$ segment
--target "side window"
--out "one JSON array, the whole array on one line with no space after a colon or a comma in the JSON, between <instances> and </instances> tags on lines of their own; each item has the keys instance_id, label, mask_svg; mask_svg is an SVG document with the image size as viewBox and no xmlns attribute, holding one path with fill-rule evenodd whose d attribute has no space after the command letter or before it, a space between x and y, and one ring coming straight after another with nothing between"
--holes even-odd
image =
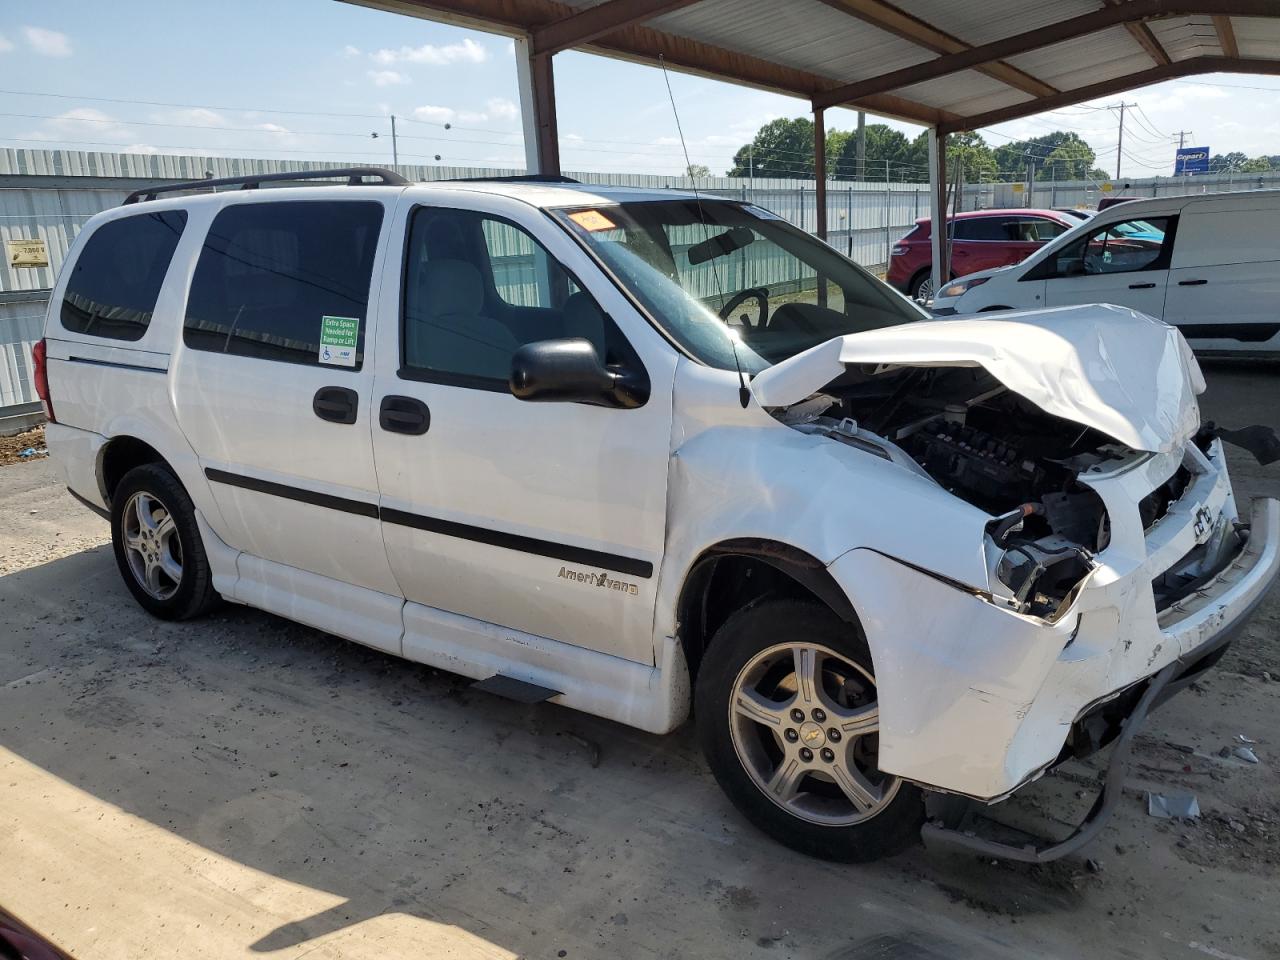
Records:
<instances>
[{"instance_id":1,"label":"side window","mask_svg":"<svg viewBox=\"0 0 1280 960\"><path fill-rule=\"evenodd\" d=\"M146 332L175 249L187 221L186 211L169 210L113 220L99 227L90 237L75 264L67 285L60 313L62 326L68 331L106 338L129 341L139 340Z\"/></svg>"},{"instance_id":2,"label":"side window","mask_svg":"<svg viewBox=\"0 0 1280 960\"><path fill-rule=\"evenodd\" d=\"M1008 221L1004 218L988 216L960 220L955 223L954 240L1007 241L1013 238L1007 228Z\"/></svg>"},{"instance_id":3,"label":"side window","mask_svg":"<svg viewBox=\"0 0 1280 960\"><path fill-rule=\"evenodd\" d=\"M1172 218L1160 217L1147 219L1136 219L1100 226L1061 250L1057 255L1054 276L1060 277L1087 274L1101 274L1135 272L1148 269L1167 269L1172 236Z\"/></svg>"},{"instance_id":4,"label":"side window","mask_svg":"<svg viewBox=\"0 0 1280 960\"><path fill-rule=\"evenodd\" d=\"M533 236L513 223L478 212L421 207L411 217L407 242L402 297L402 377L506 392L512 357L519 345L540 340L582 336L589 340L606 363L631 350L601 308L576 280Z\"/></svg>"},{"instance_id":5,"label":"side window","mask_svg":"<svg viewBox=\"0 0 1280 960\"><path fill-rule=\"evenodd\" d=\"M523 230L509 223L489 218L479 218L492 274L495 293L506 305L551 308L579 290L568 274Z\"/></svg>"},{"instance_id":6,"label":"side window","mask_svg":"<svg viewBox=\"0 0 1280 960\"><path fill-rule=\"evenodd\" d=\"M1029 218L1020 225L1023 239L1035 242L1043 242L1055 238L1065 232L1069 227L1056 221L1043 218Z\"/></svg>"},{"instance_id":7,"label":"side window","mask_svg":"<svg viewBox=\"0 0 1280 960\"><path fill-rule=\"evenodd\" d=\"M365 201L285 201L233 204L221 210L211 225L192 280L184 331L184 343L194 349L294 363L335 366L357 370L362 366L364 336L372 269L383 213L382 204Z\"/></svg>"}]
</instances>

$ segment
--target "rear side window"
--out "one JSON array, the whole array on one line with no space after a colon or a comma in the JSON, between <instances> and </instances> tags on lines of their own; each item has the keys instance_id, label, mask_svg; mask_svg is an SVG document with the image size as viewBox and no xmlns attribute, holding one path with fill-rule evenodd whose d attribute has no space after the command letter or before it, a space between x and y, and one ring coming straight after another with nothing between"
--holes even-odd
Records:
<instances>
[{"instance_id":1,"label":"rear side window","mask_svg":"<svg viewBox=\"0 0 1280 960\"><path fill-rule=\"evenodd\" d=\"M1005 218L989 217L964 219L957 221L954 226L954 240L1007 241L1013 239L1007 225L1009 221Z\"/></svg>"},{"instance_id":2,"label":"rear side window","mask_svg":"<svg viewBox=\"0 0 1280 960\"><path fill-rule=\"evenodd\" d=\"M383 215L382 204L362 201L280 201L226 206L213 221L197 264L190 291L183 340L190 348L285 362L361 369L373 262Z\"/></svg>"},{"instance_id":3,"label":"rear side window","mask_svg":"<svg viewBox=\"0 0 1280 960\"><path fill-rule=\"evenodd\" d=\"M163 281L187 220L187 214L179 209L115 219L99 227L90 237L75 264L68 281L60 311L62 326L70 332L118 340L135 341L143 337L149 325Z\"/></svg>"}]
</instances>

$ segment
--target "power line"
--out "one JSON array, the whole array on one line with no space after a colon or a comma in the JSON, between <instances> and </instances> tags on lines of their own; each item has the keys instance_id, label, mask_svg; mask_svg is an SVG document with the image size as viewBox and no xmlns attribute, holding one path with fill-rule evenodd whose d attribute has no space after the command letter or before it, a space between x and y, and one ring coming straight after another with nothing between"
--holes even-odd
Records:
<instances>
[{"instance_id":1,"label":"power line","mask_svg":"<svg viewBox=\"0 0 1280 960\"><path fill-rule=\"evenodd\" d=\"M369 119L385 119L382 114L368 114L310 111L294 111L256 107L241 107L201 104L192 104L118 98L110 98L31 91L5 90L0 88L0 94L23 96L32 96L70 100L85 100L95 102L166 107L189 109L204 109L303 116L316 116Z\"/></svg>"}]
</instances>

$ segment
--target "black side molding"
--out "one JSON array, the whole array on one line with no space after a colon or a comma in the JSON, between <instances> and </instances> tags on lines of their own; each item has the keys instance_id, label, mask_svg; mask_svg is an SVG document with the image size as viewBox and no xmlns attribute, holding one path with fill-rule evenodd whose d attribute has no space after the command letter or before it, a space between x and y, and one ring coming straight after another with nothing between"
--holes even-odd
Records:
<instances>
[{"instance_id":1,"label":"black side molding","mask_svg":"<svg viewBox=\"0 0 1280 960\"><path fill-rule=\"evenodd\" d=\"M143 372L154 373L163 375L167 373L167 367L156 367L93 359L74 356L69 356L66 362Z\"/></svg>"},{"instance_id":2,"label":"black side molding","mask_svg":"<svg viewBox=\"0 0 1280 960\"><path fill-rule=\"evenodd\" d=\"M240 475L212 468L205 468L206 478L212 481L286 499L294 500L339 511L376 519L378 515L378 504L349 499L265 480Z\"/></svg>"},{"instance_id":3,"label":"black side molding","mask_svg":"<svg viewBox=\"0 0 1280 960\"><path fill-rule=\"evenodd\" d=\"M562 544L383 507L380 518L385 522L545 557L589 567L598 567L646 579L653 576L653 563L599 551Z\"/></svg>"},{"instance_id":4,"label":"black side molding","mask_svg":"<svg viewBox=\"0 0 1280 960\"><path fill-rule=\"evenodd\" d=\"M645 579L653 577L653 564L647 561L510 533L388 508L380 508L376 503L345 498L207 467L204 474L211 481L383 521L384 522L544 557L551 558L586 567L595 567Z\"/></svg>"}]
</instances>

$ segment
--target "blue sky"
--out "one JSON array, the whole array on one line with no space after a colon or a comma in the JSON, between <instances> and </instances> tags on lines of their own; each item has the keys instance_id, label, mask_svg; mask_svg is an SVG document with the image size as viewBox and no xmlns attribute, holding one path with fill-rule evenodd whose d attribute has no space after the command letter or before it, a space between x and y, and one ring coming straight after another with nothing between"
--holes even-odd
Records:
<instances>
[{"instance_id":1,"label":"blue sky","mask_svg":"<svg viewBox=\"0 0 1280 960\"><path fill-rule=\"evenodd\" d=\"M483 166L522 166L523 157L512 41L505 38L325 0L223 0L219 3L77 0L5 1L0 21L0 146L37 147L44 143L88 150L127 150L389 162L389 113L407 119L399 124L401 161ZM555 60L563 167L572 171L679 173L684 165L662 75L657 69L567 52ZM1123 176L1166 174L1172 163L1171 135L1186 128L1215 151L1280 154L1280 78L1211 76L1156 85L1123 97L1141 106L1126 132ZM735 150L769 119L805 113L803 101L674 73L672 81L692 161L723 175ZM1119 97L1003 125L984 133L992 145L1057 129L1076 129L1096 148L1102 167L1115 167L1116 119L1104 106ZM828 126L851 129L857 121L852 111L828 111ZM870 117L916 135L916 126Z\"/></svg>"}]
</instances>

